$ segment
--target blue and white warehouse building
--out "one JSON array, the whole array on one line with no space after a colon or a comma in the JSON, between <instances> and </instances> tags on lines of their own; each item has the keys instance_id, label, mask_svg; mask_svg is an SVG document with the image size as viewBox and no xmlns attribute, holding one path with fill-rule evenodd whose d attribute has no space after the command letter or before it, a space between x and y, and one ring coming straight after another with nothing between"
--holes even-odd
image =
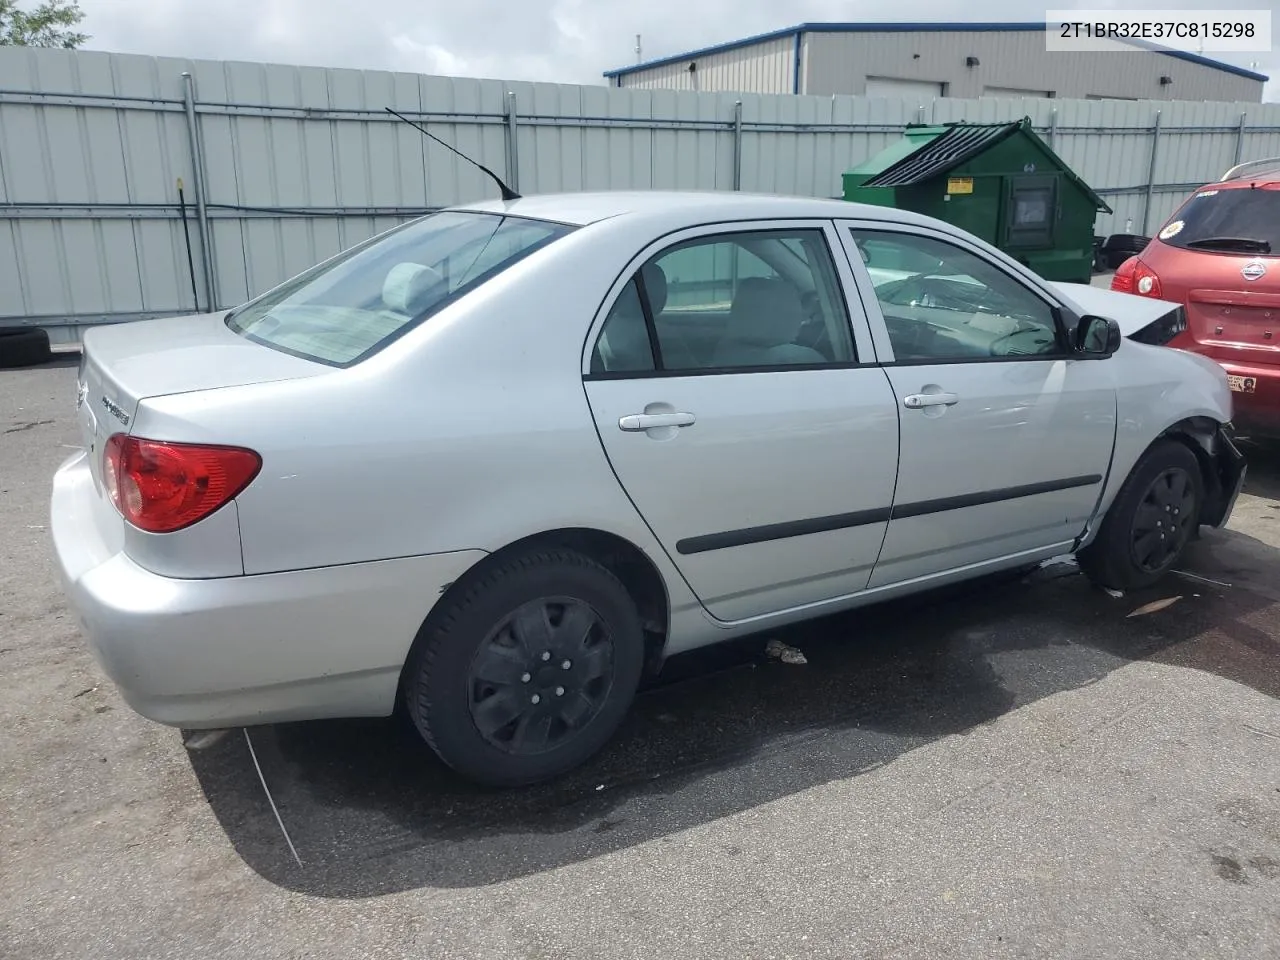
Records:
<instances>
[{"instance_id":1,"label":"blue and white warehouse building","mask_svg":"<svg viewBox=\"0 0 1280 960\"><path fill-rule=\"evenodd\" d=\"M605 72L611 85L619 87L727 92L920 98L1043 97L1047 98L1261 102L1266 75L1190 53L1152 50L1047 52L1044 23L809 23Z\"/></svg>"}]
</instances>

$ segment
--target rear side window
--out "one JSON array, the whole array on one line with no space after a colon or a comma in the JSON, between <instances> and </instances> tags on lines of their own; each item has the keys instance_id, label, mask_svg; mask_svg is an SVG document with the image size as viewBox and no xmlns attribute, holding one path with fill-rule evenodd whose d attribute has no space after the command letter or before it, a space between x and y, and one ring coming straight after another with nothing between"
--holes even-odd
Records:
<instances>
[{"instance_id":1,"label":"rear side window","mask_svg":"<svg viewBox=\"0 0 1280 960\"><path fill-rule=\"evenodd\" d=\"M591 359L591 374L611 376L687 372L773 369L856 362L847 310L826 239L821 229L738 232L708 235L678 243L649 260L623 290L606 319Z\"/></svg>"},{"instance_id":2,"label":"rear side window","mask_svg":"<svg viewBox=\"0 0 1280 960\"><path fill-rule=\"evenodd\" d=\"M1202 191L1191 198L1160 231L1159 237L1163 242L1178 247L1216 252L1258 255L1280 255L1280 191L1269 187L1212 189Z\"/></svg>"},{"instance_id":3,"label":"rear side window","mask_svg":"<svg viewBox=\"0 0 1280 960\"><path fill-rule=\"evenodd\" d=\"M261 344L304 358L343 368L359 362L519 260L569 232L574 228L546 221L468 212L442 212L414 221L372 239L293 279L228 316L229 328Z\"/></svg>"}]
</instances>

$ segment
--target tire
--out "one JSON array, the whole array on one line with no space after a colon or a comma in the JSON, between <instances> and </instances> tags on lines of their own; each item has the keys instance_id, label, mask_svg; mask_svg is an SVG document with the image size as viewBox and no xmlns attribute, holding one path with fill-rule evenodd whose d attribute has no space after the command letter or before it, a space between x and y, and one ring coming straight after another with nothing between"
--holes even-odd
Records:
<instances>
[{"instance_id":1,"label":"tire","mask_svg":"<svg viewBox=\"0 0 1280 960\"><path fill-rule=\"evenodd\" d=\"M17 328L0 328L0 368L16 368L42 364L52 359L52 354L48 332L41 328L19 327Z\"/></svg>"},{"instance_id":2,"label":"tire","mask_svg":"<svg viewBox=\"0 0 1280 960\"><path fill-rule=\"evenodd\" d=\"M1204 480L1198 460L1192 451L1175 440L1160 440L1146 452L1129 475L1103 520L1096 538L1077 556L1082 570L1096 585L1116 590L1138 590L1154 585L1175 566L1187 544L1198 532L1200 512L1204 499ZM1155 549L1155 555L1148 555L1148 549ZM1150 521L1160 525L1149 527Z\"/></svg>"},{"instance_id":3,"label":"tire","mask_svg":"<svg viewBox=\"0 0 1280 960\"><path fill-rule=\"evenodd\" d=\"M1116 234L1108 237L1104 244L1105 250L1127 251L1133 253L1139 253L1149 244L1151 238L1142 235Z\"/></svg>"},{"instance_id":4,"label":"tire","mask_svg":"<svg viewBox=\"0 0 1280 960\"><path fill-rule=\"evenodd\" d=\"M487 786L516 787L552 779L582 764L610 739L628 711L641 678L645 651L640 616L627 590L611 572L588 557L570 550L552 549L511 557L485 572L427 618L405 669L404 700L415 727L444 763L464 777Z\"/></svg>"},{"instance_id":5,"label":"tire","mask_svg":"<svg viewBox=\"0 0 1280 960\"><path fill-rule=\"evenodd\" d=\"M1130 257L1140 254L1150 242L1150 238L1140 235L1119 234L1108 237L1103 246L1103 252L1109 267L1114 270Z\"/></svg>"}]
</instances>

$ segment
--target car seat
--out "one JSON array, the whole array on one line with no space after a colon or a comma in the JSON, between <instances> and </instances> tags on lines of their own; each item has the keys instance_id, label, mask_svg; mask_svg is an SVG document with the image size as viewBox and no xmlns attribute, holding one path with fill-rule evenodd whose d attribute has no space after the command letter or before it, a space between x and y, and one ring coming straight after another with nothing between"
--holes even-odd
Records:
<instances>
[{"instance_id":1,"label":"car seat","mask_svg":"<svg viewBox=\"0 0 1280 960\"><path fill-rule=\"evenodd\" d=\"M714 355L714 365L719 367L762 366L824 363L827 359L815 349L794 343L806 319L799 292L783 280L771 278L746 278L741 281L732 302L728 328Z\"/></svg>"}]
</instances>

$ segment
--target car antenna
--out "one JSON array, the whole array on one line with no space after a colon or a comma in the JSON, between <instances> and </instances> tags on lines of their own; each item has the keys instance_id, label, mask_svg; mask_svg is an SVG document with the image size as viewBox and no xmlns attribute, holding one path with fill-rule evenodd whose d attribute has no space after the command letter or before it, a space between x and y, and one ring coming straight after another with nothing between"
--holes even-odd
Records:
<instances>
[{"instance_id":1,"label":"car antenna","mask_svg":"<svg viewBox=\"0 0 1280 960\"><path fill-rule=\"evenodd\" d=\"M502 200L507 201L521 199L520 195L513 190L491 170L465 154L445 141L426 130L423 126L397 112L389 107L384 107L386 111L416 129L425 136L447 148L457 155L475 166L490 177L498 186L501 192Z\"/></svg>"}]
</instances>

